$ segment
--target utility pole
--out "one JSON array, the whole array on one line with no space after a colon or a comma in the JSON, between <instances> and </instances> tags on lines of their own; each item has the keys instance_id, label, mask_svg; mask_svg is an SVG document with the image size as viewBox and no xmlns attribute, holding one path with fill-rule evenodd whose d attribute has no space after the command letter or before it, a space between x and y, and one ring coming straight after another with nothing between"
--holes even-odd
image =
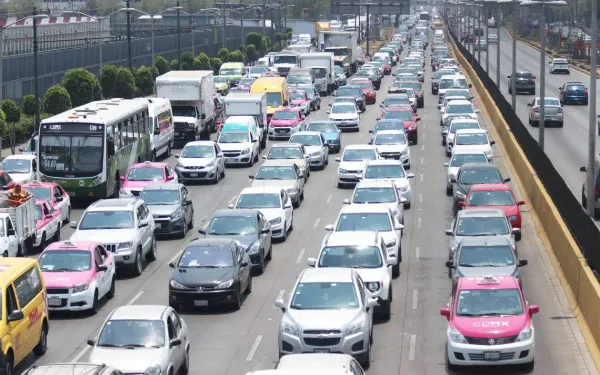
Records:
<instances>
[{"instance_id":1,"label":"utility pole","mask_svg":"<svg viewBox=\"0 0 600 375\"><path fill-rule=\"evenodd\" d=\"M177 0L176 4L177 12L177 49L178 53L177 60L177 70L181 70L181 32L180 15L181 13L180 0Z\"/></svg>"},{"instance_id":2,"label":"utility pole","mask_svg":"<svg viewBox=\"0 0 600 375\"><path fill-rule=\"evenodd\" d=\"M366 50L367 56L370 56L370 40L369 42L370 34L370 4L367 4L366 7Z\"/></svg>"},{"instance_id":3,"label":"utility pole","mask_svg":"<svg viewBox=\"0 0 600 375\"><path fill-rule=\"evenodd\" d=\"M40 107L39 84L38 57L38 51L37 28L37 8L33 6L33 44L34 66L34 84L35 104L35 123L34 130L38 129L40 121ZM2 90L1 86L0 90Z\"/></svg>"},{"instance_id":4,"label":"utility pole","mask_svg":"<svg viewBox=\"0 0 600 375\"><path fill-rule=\"evenodd\" d=\"M540 96L539 119L538 123L539 127L538 143L543 152L544 151L545 143L545 73L546 69L545 54L546 44L545 21L545 0L542 0L541 7L541 16L539 28L540 32ZM595 103L591 104L595 106ZM517 90L513 87L515 91Z\"/></svg>"},{"instance_id":5,"label":"utility pole","mask_svg":"<svg viewBox=\"0 0 600 375\"><path fill-rule=\"evenodd\" d=\"M130 0L126 0L126 9L127 7L126 15L127 33L128 55L128 66L130 70L133 70L132 56L131 33L131 12L129 11L130 7Z\"/></svg>"},{"instance_id":6,"label":"utility pole","mask_svg":"<svg viewBox=\"0 0 600 375\"><path fill-rule=\"evenodd\" d=\"M597 1L592 0L591 11L591 59L590 63L591 67L589 98L589 124L588 147L588 165L587 170L588 174L587 187L587 212L590 217L594 218L595 210L595 193L596 175L595 164L596 142L596 122L597 118L596 111L596 90L597 86L596 82L597 62L597 36L598 32L597 11Z\"/></svg>"},{"instance_id":7,"label":"utility pole","mask_svg":"<svg viewBox=\"0 0 600 375\"><path fill-rule=\"evenodd\" d=\"M264 37L266 34L266 0L263 0L262 16L263 20L263 29L262 33ZM256 46L257 48L260 46Z\"/></svg>"},{"instance_id":8,"label":"utility pole","mask_svg":"<svg viewBox=\"0 0 600 375\"><path fill-rule=\"evenodd\" d=\"M222 26L223 30L222 35L222 48L227 48L227 44L226 27L226 20L227 16L226 13L225 0L223 0L222 7L222 17L223 21Z\"/></svg>"}]
</instances>

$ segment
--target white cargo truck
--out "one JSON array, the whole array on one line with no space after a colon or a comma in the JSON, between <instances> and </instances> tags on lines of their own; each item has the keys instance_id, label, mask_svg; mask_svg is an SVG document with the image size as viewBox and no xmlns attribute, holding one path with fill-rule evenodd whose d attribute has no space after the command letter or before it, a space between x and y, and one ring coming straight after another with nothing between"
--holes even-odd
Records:
<instances>
[{"instance_id":1,"label":"white cargo truck","mask_svg":"<svg viewBox=\"0 0 600 375\"><path fill-rule=\"evenodd\" d=\"M28 251L33 248L36 237L36 206L35 199L32 195L28 200L20 203L18 207L12 207L7 192L3 192L0 198L0 254L3 256L27 256Z\"/></svg>"},{"instance_id":2,"label":"white cargo truck","mask_svg":"<svg viewBox=\"0 0 600 375\"><path fill-rule=\"evenodd\" d=\"M273 64L276 72L278 72L282 77L286 77L289 72L291 68L299 67L299 53L295 51L291 50L282 50L274 56L273 60Z\"/></svg>"},{"instance_id":3,"label":"white cargo truck","mask_svg":"<svg viewBox=\"0 0 600 375\"><path fill-rule=\"evenodd\" d=\"M172 107L175 136L175 142L184 144L199 138L207 141L210 137L210 132L215 126L215 110L213 76L213 71L171 71L156 78L156 96L169 99Z\"/></svg>"},{"instance_id":4,"label":"white cargo truck","mask_svg":"<svg viewBox=\"0 0 600 375\"><path fill-rule=\"evenodd\" d=\"M357 33L350 31L321 31L319 34L319 38L318 42L322 52L332 52L336 58L343 59L347 56L348 57L347 64L349 64L350 75L356 73L358 66L358 50Z\"/></svg>"},{"instance_id":5,"label":"white cargo truck","mask_svg":"<svg viewBox=\"0 0 600 375\"><path fill-rule=\"evenodd\" d=\"M328 95L337 89L334 73L334 54L330 52L313 52L311 53L304 53L300 55L300 67L305 68L311 68L315 75L315 88L319 91L321 95Z\"/></svg>"},{"instance_id":6,"label":"white cargo truck","mask_svg":"<svg viewBox=\"0 0 600 375\"><path fill-rule=\"evenodd\" d=\"M231 93L223 98L225 116L228 118L232 116L254 116L260 129L260 145L261 149L266 148L266 144L268 132L267 119L267 93Z\"/></svg>"},{"instance_id":7,"label":"white cargo truck","mask_svg":"<svg viewBox=\"0 0 600 375\"><path fill-rule=\"evenodd\" d=\"M290 50L295 51L300 54L312 52L314 50L312 44L302 43L296 43L298 44L293 44L286 47Z\"/></svg>"}]
</instances>

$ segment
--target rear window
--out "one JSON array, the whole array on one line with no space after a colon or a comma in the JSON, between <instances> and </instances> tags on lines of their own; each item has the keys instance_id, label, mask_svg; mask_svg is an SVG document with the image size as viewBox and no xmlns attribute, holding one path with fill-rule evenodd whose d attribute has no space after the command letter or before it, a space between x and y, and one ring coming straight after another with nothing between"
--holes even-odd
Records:
<instances>
[{"instance_id":1,"label":"rear window","mask_svg":"<svg viewBox=\"0 0 600 375\"><path fill-rule=\"evenodd\" d=\"M531 79L533 76L531 72L517 72L516 74L516 78L527 78Z\"/></svg>"},{"instance_id":2,"label":"rear window","mask_svg":"<svg viewBox=\"0 0 600 375\"><path fill-rule=\"evenodd\" d=\"M570 84L566 86L566 90L571 91L583 91L585 88L585 86L581 84Z\"/></svg>"}]
</instances>

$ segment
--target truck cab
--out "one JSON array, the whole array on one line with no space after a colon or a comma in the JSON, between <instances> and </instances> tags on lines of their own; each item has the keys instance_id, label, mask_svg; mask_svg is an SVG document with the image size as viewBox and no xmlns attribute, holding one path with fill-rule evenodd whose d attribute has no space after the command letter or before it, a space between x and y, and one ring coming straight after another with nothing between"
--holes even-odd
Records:
<instances>
[{"instance_id":1,"label":"truck cab","mask_svg":"<svg viewBox=\"0 0 600 375\"><path fill-rule=\"evenodd\" d=\"M0 253L4 256L16 257L18 253L18 239L14 225L9 214L3 213L0 216Z\"/></svg>"},{"instance_id":2,"label":"truck cab","mask_svg":"<svg viewBox=\"0 0 600 375\"><path fill-rule=\"evenodd\" d=\"M287 50L283 50L274 56L273 63L275 70L283 77L287 76L291 68L299 66L299 54L295 51Z\"/></svg>"},{"instance_id":3,"label":"truck cab","mask_svg":"<svg viewBox=\"0 0 600 375\"><path fill-rule=\"evenodd\" d=\"M36 239L36 201L33 196L14 207L8 199L8 194L3 193L0 197L0 254L3 256L23 256L27 255L27 249L32 249Z\"/></svg>"}]
</instances>

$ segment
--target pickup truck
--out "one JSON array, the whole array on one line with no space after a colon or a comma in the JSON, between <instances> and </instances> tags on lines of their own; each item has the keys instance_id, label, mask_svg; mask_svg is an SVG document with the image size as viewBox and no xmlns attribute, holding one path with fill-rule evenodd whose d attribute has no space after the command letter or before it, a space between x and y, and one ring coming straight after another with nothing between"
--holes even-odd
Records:
<instances>
[{"instance_id":1,"label":"pickup truck","mask_svg":"<svg viewBox=\"0 0 600 375\"><path fill-rule=\"evenodd\" d=\"M34 197L32 196L17 207L11 207L7 192L0 195L0 253L4 256L27 256L28 250L33 248L36 238L36 202Z\"/></svg>"}]
</instances>

